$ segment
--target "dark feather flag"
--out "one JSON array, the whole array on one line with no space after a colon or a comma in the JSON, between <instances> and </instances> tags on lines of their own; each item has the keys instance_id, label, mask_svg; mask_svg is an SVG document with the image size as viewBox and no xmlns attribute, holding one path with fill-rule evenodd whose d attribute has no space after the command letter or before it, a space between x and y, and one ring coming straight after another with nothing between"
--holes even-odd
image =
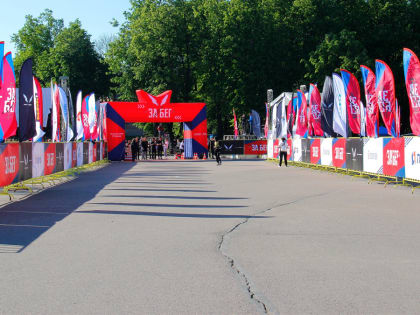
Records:
<instances>
[{"instance_id":1,"label":"dark feather flag","mask_svg":"<svg viewBox=\"0 0 420 315\"><path fill-rule=\"evenodd\" d=\"M34 97L33 80L32 67L33 63L31 58L28 58L23 64L21 68L19 80L19 141L25 141L33 138L36 134L36 130L34 108Z\"/></svg>"},{"instance_id":2,"label":"dark feather flag","mask_svg":"<svg viewBox=\"0 0 420 315\"><path fill-rule=\"evenodd\" d=\"M330 137L335 137L336 135L333 129L333 119L334 97L333 82L330 76L326 76L324 82L321 100L321 126L325 136Z\"/></svg>"}]
</instances>

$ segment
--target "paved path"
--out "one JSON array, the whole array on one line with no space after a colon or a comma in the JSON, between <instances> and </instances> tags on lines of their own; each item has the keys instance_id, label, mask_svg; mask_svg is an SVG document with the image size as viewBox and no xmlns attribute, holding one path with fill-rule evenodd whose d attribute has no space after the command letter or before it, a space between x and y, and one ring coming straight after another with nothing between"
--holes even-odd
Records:
<instances>
[{"instance_id":1,"label":"paved path","mask_svg":"<svg viewBox=\"0 0 420 315\"><path fill-rule=\"evenodd\" d=\"M420 193L413 194L406 188L389 188L360 179L292 167L280 169L265 161L228 161L218 168L213 161L170 161L139 163L116 163L97 171L83 174L77 179L46 190L29 198L7 205L0 209L0 314L108 314L121 313L144 314L192 314L286 313L291 314L319 313L417 313L420 305Z\"/></svg>"}]
</instances>

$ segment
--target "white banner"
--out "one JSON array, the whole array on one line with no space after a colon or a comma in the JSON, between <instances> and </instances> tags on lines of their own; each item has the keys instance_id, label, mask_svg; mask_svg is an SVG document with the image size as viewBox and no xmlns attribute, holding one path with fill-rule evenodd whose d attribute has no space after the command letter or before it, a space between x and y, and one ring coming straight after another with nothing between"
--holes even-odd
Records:
<instances>
[{"instance_id":1,"label":"white banner","mask_svg":"<svg viewBox=\"0 0 420 315\"><path fill-rule=\"evenodd\" d=\"M268 139L267 142L267 157L269 158L273 158L273 145L274 141L272 139Z\"/></svg>"},{"instance_id":2,"label":"white banner","mask_svg":"<svg viewBox=\"0 0 420 315\"><path fill-rule=\"evenodd\" d=\"M420 180L420 137L405 137L405 154L404 152L405 158L405 177L411 179Z\"/></svg>"},{"instance_id":3,"label":"white banner","mask_svg":"<svg viewBox=\"0 0 420 315\"><path fill-rule=\"evenodd\" d=\"M337 133L344 137L347 137L347 119L346 100L346 96L343 82L341 76L333 72L334 101L333 116L333 130Z\"/></svg>"},{"instance_id":4,"label":"white banner","mask_svg":"<svg viewBox=\"0 0 420 315\"><path fill-rule=\"evenodd\" d=\"M371 173L383 174L383 138L370 138L368 139L364 139L363 154L363 171Z\"/></svg>"},{"instance_id":5,"label":"white banner","mask_svg":"<svg viewBox=\"0 0 420 315\"><path fill-rule=\"evenodd\" d=\"M88 159L89 157L88 162L89 164L93 162L93 143L91 142L89 142L89 155Z\"/></svg>"},{"instance_id":6,"label":"white banner","mask_svg":"<svg viewBox=\"0 0 420 315\"><path fill-rule=\"evenodd\" d=\"M300 162L302 161L302 146L301 139L293 139L292 150L293 148L293 161Z\"/></svg>"},{"instance_id":7,"label":"white banner","mask_svg":"<svg viewBox=\"0 0 420 315\"><path fill-rule=\"evenodd\" d=\"M321 139L321 164L327 166L332 166L332 140L334 139L330 138L324 138L326 139Z\"/></svg>"},{"instance_id":8,"label":"white banner","mask_svg":"<svg viewBox=\"0 0 420 315\"><path fill-rule=\"evenodd\" d=\"M44 143L37 142L33 142L32 145L32 176L33 178L43 176L44 174Z\"/></svg>"},{"instance_id":9,"label":"white banner","mask_svg":"<svg viewBox=\"0 0 420 315\"><path fill-rule=\"evenodd\" d=\"M64 170L70 169L72 166L72 143L64 143Z\"/></svg>"},{"instance_id":10,"label":"white banner","mask_svg":"<svg viewBox=\"0 0 420 315\"><path fill-rule=\"evenodd\" d=\"M79 142L78 144L77 142L77 166L82 166L83 164L83 143Z\"/></svg>"}]
</instances>

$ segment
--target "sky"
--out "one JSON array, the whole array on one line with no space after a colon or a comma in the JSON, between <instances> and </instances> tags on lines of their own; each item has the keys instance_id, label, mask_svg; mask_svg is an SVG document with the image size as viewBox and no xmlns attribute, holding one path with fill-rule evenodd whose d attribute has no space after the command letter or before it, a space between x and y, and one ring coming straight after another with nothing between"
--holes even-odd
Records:
<instances>
[{"instance_id":1,"label":"sky","mask_svg":"<svg viewBox=\"0 0 420 315\"><path fill-rule=\"evenodd\" d=\"M124 20L123 12L130 8L130 0L46 0L14 0L8 1L4 0L0 0L1 5L0 14L0 41L5 41L5 52L10 51L15 52L15 49L10 39L12 35L22 28L25 22L25 16L29 14L36 17L46 9L52 9L54 18L59 19L63 19L66 26L77 18L81 21L82 27L90 34L93 41L99 38L104 34L117 34L118 28L112 27L109 22L114 18L121 24Z\"/></svg>"}]
</instances>

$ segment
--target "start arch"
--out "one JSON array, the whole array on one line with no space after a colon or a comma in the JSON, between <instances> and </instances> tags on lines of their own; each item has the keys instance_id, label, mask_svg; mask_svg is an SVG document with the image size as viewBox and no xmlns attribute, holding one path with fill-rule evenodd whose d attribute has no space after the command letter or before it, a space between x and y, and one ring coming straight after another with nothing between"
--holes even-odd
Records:
<instances>
[{"instance_id":1,"label":"start arch","mask_svg":"<svg viewBox=\"0 0 420 315\"><path fill-rule=\"evenodd\" d=\"M136 90L138 102L110 102L106 104L106 115L108 150L108 158L114 161L118 161L122 159L124 155L125 145L125 123L144 122L159 122L163 123L174 122L184 122L184 152L185 158L193 158L194 153L198 154L203 153L207 154L207 128L206 103L170 103L172 91L167 91L157 96L153 96L142 90Z\"/></svg>"}]
</instances>

